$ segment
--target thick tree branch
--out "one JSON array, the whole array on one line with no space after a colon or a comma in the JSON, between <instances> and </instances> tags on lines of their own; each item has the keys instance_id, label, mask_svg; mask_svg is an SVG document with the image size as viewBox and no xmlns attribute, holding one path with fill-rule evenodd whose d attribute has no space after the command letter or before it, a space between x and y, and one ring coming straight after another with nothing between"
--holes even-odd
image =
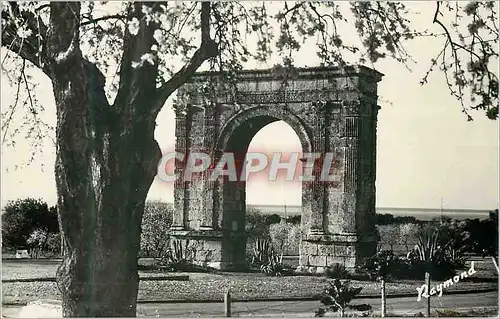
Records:
<instances>
[{"instance_id":1,"label":"thick tree branch","mask_svg":"<svg viewBox=\"0 0 500 319\"><path fill-rule=\"evenodd\" d=\"M202 2L201 15L201 45L195 52L189 61L161 87L157 90L156 99L154 107L151 111L155 115L159 112L170 95L188 80L191 75L193 75L203 62L210 58L217 56L218 52L218 45L210 36L210 26L211 4L210 2Z\"/></svg>"},{"instance_id":2,"label":"thick tree branch","mask_svg":"<svg viewBox=\"0 0 500 319\"><path fill-rule=\"evenodd\" d=\"M2 10L2 17L6 22L2 32L2 46L6 47L11 51L19 55L24 59L29 61L40 69L50 77L50 62L46 55L46 42L47 28L39 16L32 12L24 11L20 11L16 2L10 2L4 5L10 6L10 11ZM22 38L17 34L21 27L32 33L24 38ZM19 25L16 19L20 18L24 21L24 25Z\"/></svg>"},{"instance_id":3,"label":"thick tree branch","mask_svg":"<svg viewBox=\"0 0 500 319\"><path fill-rule=\"evenodd\" d=\"M156 78L158 71L158 63L156 59L153 64L144 60L140 67L134 67L132 63L140 63L145 54L151 54L151 46L157 43L154 37L155 30L159 28L159 24L152 21L146 22L147 15L143 12L142 7L147 6L154 10L158 3L140 3L138 2L133 4L133 8L128 17L139 21L138 29L136 34L130 34L130 28L126 29L123 42L123 51L120 66L120 78L117 95L114 104L115 107L126 108L137 103L143 106L132 109L140 110L148 107L147 97L150 99L156 88ZM134 116L141 116L144 114L137 114Z\"/></svg>"},{"instance_id":4,"label":"thick tree branch","mask_svg":"<svg viewBox=\"0 0 500 319\"><path fill-rule=\"evenodd\" d=\"M77 63L82 61L82 54L79 45L80 36L79 35L80 13L81 7L80 3L67 3L51 2L51 14L50 18L51 30L49 37L50 37L50 56L57 66L64 68L69 63L77 62ZM64 20L60 18L64 16Z\"/></svg>"}]
</instances>

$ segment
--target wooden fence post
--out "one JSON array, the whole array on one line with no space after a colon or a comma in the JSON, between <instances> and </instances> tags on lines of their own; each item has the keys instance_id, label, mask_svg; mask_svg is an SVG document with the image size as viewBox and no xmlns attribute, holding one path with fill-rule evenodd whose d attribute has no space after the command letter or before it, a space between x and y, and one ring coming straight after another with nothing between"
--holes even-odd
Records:
<instances>
[{"instance_id":1,"label":"wooden fence post","mask_svg":"<svg viewBox=\"0 0 500 319\"><path fill-rule=\"evenodd\" d=\"M381 317L385 317L386 313L386 300L385 295L386 297L385 286L385 278L382 278L381 281Z\"/></svg>"},{"instance_id":2,"label":"wooden fence post","mask_svg":"<svg viewBox=\"0 0 500 319\"><path fill-rule=\"evenodd\" d=\"M428 299L427 297L426 310L426 317L430 317L430 306L431 296L429 295ZM425 274L425 284L427 285L427 289L430 289L431 285L430 278L430 274L431 273L427 272Z\"/></svg>"},{"instance_id":3,"label":"wooden fence post","mask_svg":"<svg viewBox=\"0 0 500 319\"><path fill-rule=\"evenodd\" d=\"M229 289L225 292L224 297L224 303L225 317L231 317L231 297Z\"/></svg>"}]
</instances>

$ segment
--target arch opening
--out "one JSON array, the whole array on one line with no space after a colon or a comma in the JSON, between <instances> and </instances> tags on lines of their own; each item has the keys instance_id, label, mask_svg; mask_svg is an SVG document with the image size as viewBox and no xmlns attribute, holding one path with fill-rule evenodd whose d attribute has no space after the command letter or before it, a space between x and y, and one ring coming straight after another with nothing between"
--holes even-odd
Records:
<instances>
[{"instance_id":1,"label":"arch opening","mask_svg":"<svg viewBox=\"0 0 500 319\"><path fill-rule=\"evenodd\" d=\"M247 244L250 244L246 228L248 207L257 208L261 205L260 214L276 214L283 218L287 218L287 203L295 206L295 214L302 214L302 186L297 174L300 172L299 161L294 164L295 168L291 169L293 176L292 180L284 179L287 171L280 169L274 180L270 180L272 156L280 156L279 160L283 163L290 162L290 158L295 155L298 159L303 150L303 144L308 145L308 141L301 140L300 135L292 125L299 123L275 116L261 115L257 112L256 116L249 116L231 129L226 131L229 136L220 136L226 141L223 145L222 152L233 153L236 163L236 172L238 177L244 175L245 156L250 152L264 154L267 158L267 166L260 172L249 176L248 181L239 178L238 181L230 181L226 175L222 186L222 218L221 223L222 229L236 234L237 240L233 240L226 249L223 244L223 250L231 251L242 255L229 257L232 261L246 260ZM247 202L249 187L251 188L250 192L255 192L252 206ZM296 194L298 198L285 198L291 194ZM279 139L267 144L274 137ZM262 199L264 194L268 199ZM295 252L298 255L298 246ZM287 192L286 189L292 190Z\"/></svg>"}]
</instances>

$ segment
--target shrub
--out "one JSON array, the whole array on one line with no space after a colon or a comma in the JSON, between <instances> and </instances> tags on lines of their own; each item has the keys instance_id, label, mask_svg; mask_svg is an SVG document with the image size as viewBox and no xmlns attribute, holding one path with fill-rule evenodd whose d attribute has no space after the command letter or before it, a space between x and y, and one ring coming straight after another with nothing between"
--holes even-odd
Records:
<instances>
[{"instance_id":1,"label":"shrub","mask_svg":"<svg viewBox=\"0 0 500 319\"><path fill-rule=\"evenodd\" d=\"M291 217L290 217L286 219L287 223L295 224L296 225L300 225L301 221L301 215L296 215Z\"/></svg>"},{"instance_id":2,"label":"shrub","mask_svg":"<svg viewBox=\"0 0 500 319\"><path fill-rule=\"evenodd\" d=\"M272 214L270 215L266 215L265 218L266 224L269 225L280 223L282 220L280 215L276 214Z\"/></svg>"},{"instance_id":3,"label":"shrub","mask_svg":"<svg viewBox=\"0 0 500 319\"><path fill-rule=\"evenodd\" d=\"M301 225L296 224L292 224L282 221L277 224L270 225L269 230L270 238L274 248L285 255L298 255L299 251L299 247L302 235L302 229Z\"/></svg>"},{"instance_id":4,"label":"shrub","mask_svg":"<svg viewBox=\"0 0 500 319\"><path fill-rule=\"evenodd\" d=\"M246 213L245 230L247 234L248 238L252 239L261 238L269 238L269 225L266 216L261 213L260 210L256 209L249 208Z\"/></svg>"},{"instance_id":5,"label":"shrub","mask_svg":"<svg viewBox=\"0 0 500 319\"><path fill-rule=\"evenodd\" d=\"M165 254L169 247L169 228L171 227L173 215L173 207L171 204L158 201L148 201L145 206L141 228L142 228L141 235L141 256L158 258Z\"/></svg>"},{"instance_id":6,"label":"shrub","mask_svg":"<svg viewBox=\"0 0 500 319\"><path fill-rule=\"evenodd\" d=\"M287 249L288 239L288 234L290 230L291 226L284 221L278 222L280 223L270 225L269 230L269 231L271 242L275 250L282 252L284 255L285 249Z\"/></svg>"},{"instance_id":7,"label":"shrub","mask_svg":"<svg viewBox=\"0 0 500 319\"><path fill-rule=\"evenodd\" d=\"M289 229L287 241L287 250L285 251L286 255L298 255L299 253L299 249L301 240L304 232L302 226L299 224L292 224Z\"/></svg>"},{"instance_id":8,"label":"shrub","mask_svg":"<svg viewBox=\"0 0 500 319\"><path fill-rule=\"evenodd\" d=\"M44 249L46 245L48 234L46 230L42 229L37 229L32 232L27 240L27 243L29 247L29 253L31 258L38 258L40 254Z\"/></svg>"},{"instance_id":9,"label":"shrub","mask_svg":"<svg viewBox=\"0 0 500 319\"><path fill-rule=\"evenodd\" d=\"M400 229L399 225L393 224L389 225L385 225L377 226L377 228L380 238L380 243L384 245L388 245L389 246L391 251L393 251L393 246L399 242L400 235Z\"/></svg>"},{"instance_id":10,"label":"shrub","mask_svg":"<svg viewBox=\"0 0 500 319\"><path fill-rule=\"evenodd\" d=\"M379 251L376 255L365 259L363 263L359 268L363 271L367 272L371 280L376 280L392 278L398 278L405 273L406 268L404 261L395 255L392 251L388 250L382 250L384 251Z\"/></svg>"},{"instance_id":11,"label":"shrub","mask_svg":"<svg viewBox=\"0 0 500 319\"><path fill-rule=\"evenodd\" d=\"M412 223L416 224L420 222L413 216L395 216L391 214L376 214L376 219L375 221L376 225L391 225L395 224L395 225L407 223Z\"/></svg>"},{"instance_id":12,"label":"shrub","mask_svg":"<svg viewBox=\"0 0 500 319\"><path fill-rule=\"evenodd\" d=\"M398 242L403 245L405 246L407 252L410 250L409 247L414 245L417 243L417 239L418 233L420 226L419 224L411 223L406 223L399 225L399 237Z\"/></svg>"},{"instance_id":13,"label":"shrub","mask_svg":"<svg viewBox=\"0 0 500 319\"><path fill-rule=\"evenodd\" d=\"M340 317L344 317L345 313L345 310L350 309L361 311L371 311L371 306L366 304L358 305L350 305L350 303L354 298L357 295L362 291L362 287L356 287L358 288L351 287L349 280L343 281L336 279L325 291L321 299L322 306L315 312L315 317L323 317L327 311L339 312Z\"/></svg>"},{"instance_id":14,"label":"shrub","mask_svg":"<svg viewBox=\"0 0 500 319\"><path fill-rule=\"evenodd\" d=\"M490 212L489 219L485 220L473 219L475 220L467 220L462 222L462 229L467 232L470 236L466 239L467 243L467 251L478 255L498 257L498 235L499 237L498 229L498 210Z\"/></svg>"},{"instance_id":15,"label":"shrub","mask_svg":"<svg viewBox=\"0 0 500 319\"><path fill-rule=\"evenodd\" d=\"M47 237L46 248L47 252L52 256L60 256L61 252L61 234L59 233L49 233Z\"/></svg>"}]
</instances>

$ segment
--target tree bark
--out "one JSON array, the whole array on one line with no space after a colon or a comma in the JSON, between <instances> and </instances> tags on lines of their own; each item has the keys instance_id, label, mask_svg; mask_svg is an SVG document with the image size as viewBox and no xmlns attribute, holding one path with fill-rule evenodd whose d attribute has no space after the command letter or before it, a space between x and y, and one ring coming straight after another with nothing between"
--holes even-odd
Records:
<instances>
[{"instance_id":1,"label":"tree bark","mask_svg":"<svg viewBox=\"0 0 500 319\"><path fill-rule=\"evenodd\" d=\"M97 70L81 62L77 73L68 69L71 79L62 80L62 76L54 77L53 84L56 100L58 120L57 131L57 157L55 169L61 228L64 238L64 259L58 270L58 285L62 292L64 317L110 317L114 316L127 317L136 316L136 303L139 279L137 269L142 216L146 197L156 172L156 168L161 152L154 138L154 119L141 117L135 110L134 105L128 105L124 114L113 114L113 110L107 103L102 86L95 83L100 74ZM147 101L132 101L142 108Z\"/></svg>"},{"instance_id":2,"label":"tree bark","mask_svg":"<svg viewBox=\"0 0 500 319\"><path fill-rule=\"evenodd\" d=\"M51 5L51 20L64 17L64 27L57 21L51 21L50 46L52 63L51 76L56 105L57 119L56 139L57 145L55 170L59 212L59 221L64 240L64 259L57 272L58 286L62 293L63 317L135 317L139 278L137 268L142 216L146 197L154 177L161 152L154 138L155 115L146 116L143 111L152 102L146 89L136 94L131 94L118 105L111 107L106 99L104 89L104 76L94 65L82 58L78 45L74 45L78 35L79 3L53 3ZM133 85L143 88L145 84L136 82L128 88L133 92Z\"/></svg>"}]
</instances>

